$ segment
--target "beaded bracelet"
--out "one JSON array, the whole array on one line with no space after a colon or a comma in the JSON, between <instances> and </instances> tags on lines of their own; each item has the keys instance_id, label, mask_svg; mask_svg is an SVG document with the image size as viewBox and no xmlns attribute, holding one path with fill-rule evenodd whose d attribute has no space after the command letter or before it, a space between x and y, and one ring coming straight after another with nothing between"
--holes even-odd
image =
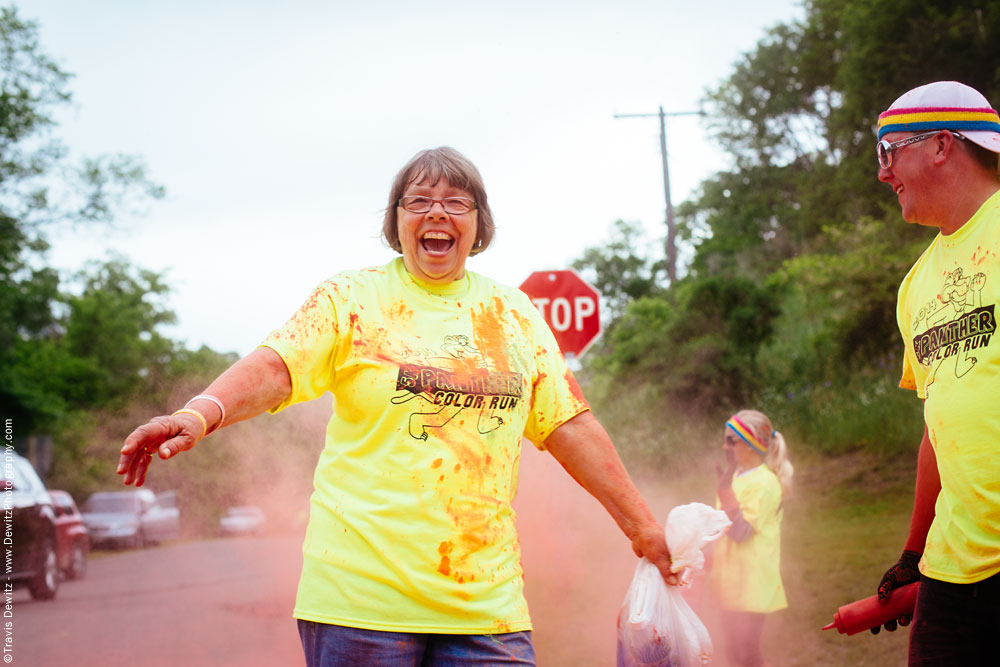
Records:
<instances>
[{"instance_id":1,"label":"beaded bracelet","mask_svg":"<svg viewBox=\"0 0 1000 667\"><path fill-rule=\"evenodd\" d=\"M224 406L220 399L212 395L204 394L200 394L195 396L185 404L185 408L193 402L197 400L207 400L212 402L220 409L221 415L219 422L211 431L206 432L206 435L217 430L222 427L226 417L226 411Z\"/></svg>"},{"instance_id":2,"label":"beaded bracelet","mask_svg":"<svg viewBox=\"0 0 1000 667\"><path fill-rule=\"evenodd\" d=\"M200 421L203 427L203 435L200 437L205 437L207 434L207 423L205 417L199 412L195 410L186 408L182 408L172 413L172 417L179 414L190 414L196 416Z\"/></svg>"}]
</instances>

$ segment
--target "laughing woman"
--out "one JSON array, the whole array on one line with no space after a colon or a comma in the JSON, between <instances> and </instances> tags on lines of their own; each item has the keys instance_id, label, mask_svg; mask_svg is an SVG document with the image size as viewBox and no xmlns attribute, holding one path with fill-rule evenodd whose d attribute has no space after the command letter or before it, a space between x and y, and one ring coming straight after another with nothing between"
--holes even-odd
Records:
<instances>
[{"instance_id":1,"label":"laughing woman","mask_svg":"<svg viewBox=\"0 0 1000 667\"><path fill-rule=\"evenodd\" d=\"M512 503L516 491L522 436L547 451L604 506L628 538L635 553L655 563L668 581L673 581L664 532L630 480L605 430L593 417L546 324L525 294L466 270L466 260L489 247L495 228L480 173L468 159L449 147L421 151L395 176L381 232L388 245L402 256L382 266L340 273L315 288L299 311L174 415L155 417L126 438L117 467L126 484L142 485L154 454L167 461L223 426L332 393L333 411L315 473L309 520L303 547L303 566L294 613L308 666L342 665L480 665L535 664Z\"/></svg>"}]
</instances>

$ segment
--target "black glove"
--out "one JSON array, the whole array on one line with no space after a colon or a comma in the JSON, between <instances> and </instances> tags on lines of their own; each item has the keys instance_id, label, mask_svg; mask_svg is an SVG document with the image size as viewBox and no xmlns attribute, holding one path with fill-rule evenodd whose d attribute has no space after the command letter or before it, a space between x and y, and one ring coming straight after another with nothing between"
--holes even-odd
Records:
<instances>
[{"instance_id":1,"label":"black glove","mask_svg":"<svg viewBox=\"0 0 1000 667\"><path fill-rule=\"evenodd\" d=\"M881 580L877 592L879 602L883 603L888 601L894 590L900 587L920 580L920 573L918 567L921 554L909 550L905 550L898 561L886 571ZM897 620L892 620L884 624L885 629L890 632L897 629ZM909 616L903 616L898 619L898 625L906 627L911 620ZM878 634L880 627L876 626L871 629L872 634Z\"/></svg>"}]
</instances>

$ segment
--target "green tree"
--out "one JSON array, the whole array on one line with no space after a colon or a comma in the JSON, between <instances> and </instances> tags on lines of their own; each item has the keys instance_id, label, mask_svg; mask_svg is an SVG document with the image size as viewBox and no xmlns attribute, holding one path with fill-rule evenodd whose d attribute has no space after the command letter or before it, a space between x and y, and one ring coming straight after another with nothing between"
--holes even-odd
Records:
<instances>
[{"instance_id":1,"label":"green tree","mask_svg":"<svg viewBox=\"0 0 1000 667\"><path fill-rule=\"evenodd\" d=\"M587 248L579 259L572 261L571 267L583 273L585 277L601 294L606 328L621 317L629 303L636 299L654 294L662 290L662 285L666 275L664 262L651 259L643 251L644 239L641 226L619 219L613 223L611 233L607 241L601 245Z\"/></svg>"},{"instance_id":2,"label":"green tree","mask_svg":"<svg viewBox=\"0 0 1000 667\"><path fill-rule=\"evenodd\" d=\"M17 418L21 433L52 429L70 406L102 400L103 393L87 394L75 380L94 375L92 356L76 356L84 347L88 300L111 289L111 283L86 285L82 296L67 298L61 292L59 274L44 263L48 246L47 231L60 224L108 223L125 207L136 207L148 199L162 197L163 189L149 180L141 160L128 156L104 156L73 161L67 149L53 136L55 109L72 101L68 86L71 76L56 65L39 47L37 24L21 19L14 7L0 8L0 402L8 415ZM114 380L107 388L110 392L125 388L110 386L126 380ZM148 282L147 287L162 287L156 281Z\"/></svg>"},{"instance_id":3,"label":"green tree","mask_svg":"<svg viewBox=\"0 0 1000 667\"><path fill-rule=\"evenodd\" d=\"M60 341L68 356L76 361L75 368L81 372L64 384L63 395L74 397L74 405L81 407L103 407L128 397L148 379L161 376L171 359L175 345L157 331L160 325L173 323L176 317L161 301L168 289L159 275L151 271L134 269L120 258L101 263L91 262L88 270L78 273L78 281L82 283L81 294L67 296L65 300L69 310L64 322L65 331Z\"/></svg>"},{"instance_id":4,"label":"green tree","mask_svg":"<svg viewBox=\"0 0 1000 667\"><path fill-rule=\"evenodd\" d=\"M601 358L590 361L590 367L598 372L607 372L631 384L644 380L654 385L675 405L708 412L722 405L738 402L757 388L756 357L771 335L773 320L777 313L773 286L758 285L748 279L717 276L703 279L685 279L678 282L667 294L641 298L630 304L617 326L608 333Z\"/></svg>"},{"instance_id":5,"label":"green tree","mask_svg":"<svg viewBox=\"0 0 1000 667\"><path fill-rule=\"evenodd\" d=\"M993 100L1000 94L1000 73L995 64L1000 53L1000 2L947 2L864 0L814 0L806 3L804 21L775 27L735 68L733 74L709 96L717 139L734 156L735 168L703 184L699 197L680 209L689 236L696 245L692 271L700 276L732 272L761 279L778 274L792 281L782 311L808 301L807 319L816 322L812 350L799 350L796 373L807 372L811 380L829 376L830 358L841 369L856 370L898 345L894 313L895 287L928 235L928 231L903 224L887 187L877 181L873 147L877 115L905 90L937 79L957 79L976 87ZM789 329L774 338L786 342L801 325L792 318L782 318Z\"/></svg>"},{"instance_id":6,"label":"green tree","mask_svg":"<svg viewBox=\"0 0 1000 667\"><path fill-rule=\"evenodd\" d=\"M775 26L734 66L730 76L705 96L714 136L732 158L732 166L702 183L696 195L677 209L681 236L689 246L691 259L686 277L662 292L631 303L589 368L613 380L635 382L642 373L664 393L680 393L707 407L757 403L791 421L787 407L798 411L804 429L813 428L819 416L838 427L822 434L833 449L864 441L860 434L877 424L902 423L913 416L886 394L897 382L899 343L895 320L895 295L900 279L934 232L901 222L898 206L887 186L878 182L873 145L878 114L905 90L934 80L955 79L976 87L997 104L1000 98L1000 1L886 0L806 0L802 19ZM861 428L845 428L854 414Z\"/></svg>"}]
</instances>

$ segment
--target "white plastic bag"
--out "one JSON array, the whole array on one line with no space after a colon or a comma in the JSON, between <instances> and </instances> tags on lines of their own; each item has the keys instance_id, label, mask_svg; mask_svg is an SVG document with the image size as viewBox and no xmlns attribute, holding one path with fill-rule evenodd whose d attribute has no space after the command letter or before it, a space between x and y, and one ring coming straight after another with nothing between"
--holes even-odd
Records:
<instances>
[{"instance_id":1,"label":"white plastic bag","mask_svg":"<svg viewBox=\"0 0 1000 667\"><path fill-rule=\"evenodd\" d=\"M634 576L620 611L618 621L618 667L698 667L709 663L712 656L712 643L706 628L683 597L679 586L667 586L656 566L643 557L636 567ZM666 539L672 560L671 571L681 574L681 585L688 585L693 575L704 567L703 547L725 534L731 524L725 513L700 503L691 503L671 509L666 522Z\"/></svg>"}]
</instances>

